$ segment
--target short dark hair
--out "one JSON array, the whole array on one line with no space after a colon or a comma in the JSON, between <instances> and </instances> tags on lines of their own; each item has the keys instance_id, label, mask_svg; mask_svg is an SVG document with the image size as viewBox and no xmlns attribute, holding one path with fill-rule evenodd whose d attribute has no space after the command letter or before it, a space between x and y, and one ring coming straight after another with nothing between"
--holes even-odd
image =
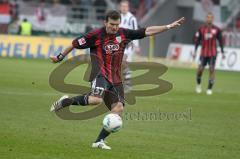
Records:
<instances>
[{"instance_id":1,"label":"short dark hair","mask_svg":"<svg viewBox=\"0 0 240 159\"><path fill-rule=\"evenodd\" d=\"M105 20L107 23L109 19L117 20L120 19L121 21L121 14L116 10L111 10L107 12L105 18Z\"/></svg>"}]
</instances>

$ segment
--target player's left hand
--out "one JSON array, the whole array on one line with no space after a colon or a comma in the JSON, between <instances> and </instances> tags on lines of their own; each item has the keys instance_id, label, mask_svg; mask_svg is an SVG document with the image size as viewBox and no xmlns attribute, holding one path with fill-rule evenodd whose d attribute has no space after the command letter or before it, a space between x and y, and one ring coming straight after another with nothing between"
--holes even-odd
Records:
<instances>
[{"instance_id":1,"label":"player's left hand","mask_svg":"<svg viewBox=\"0 0 240 159\"><path fill-rule=\"evenodd\" d=\"M170 24L170 29L175 28L180 26L184 23L185 19L185 17L183 17L174 22Z\"/></svg>"}]
</instances>

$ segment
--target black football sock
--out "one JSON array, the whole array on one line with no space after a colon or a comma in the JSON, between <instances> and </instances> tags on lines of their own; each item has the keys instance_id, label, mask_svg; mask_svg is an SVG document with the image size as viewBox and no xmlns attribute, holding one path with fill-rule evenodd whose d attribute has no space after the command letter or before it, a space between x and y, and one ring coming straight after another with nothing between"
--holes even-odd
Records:
<instances>
[{"instance_id":1,"label":"black football sock","mask_svg":"<svg viewBox=\"0 0 240 159\"><path fill-rule=\"evenodd\" d=\"M214 84L214 80L211 80L210 78L208 85L208 89L212 89L212 88Z\"/></svg>"},{"instance_id":2,"label":"black football sock","mask_svg":"<svg viewBox=\"0 0 240 159\"><path fill-rule=\"evenodd\" d=\"M78 96L72 97L73 102L72 105L78 105L85 106L89 104L88 101L88 97L90 96L86 95L81 95L83 96Z\"/></svg>"},{"instance_id":3,"label":"black football sock","mask_svg":"<svg viewBox=\"0 0 240 159\"><path fill-rule=\"evenodd\" d=\"M99 142L99 141L103 140L111 134L103 128L102 129L98 137L95 142Z\"/></svg>"},{"instance_id":4,"label":"black football sock","mask_svg":"<svg viewBox=\"0 0 240 159\"><path fill-rule=\"evenodd\" d=\"M196 80L198 85L202 84L201 83L201 75L197 75L197 76Z\"/></svg>"}]
</instances>

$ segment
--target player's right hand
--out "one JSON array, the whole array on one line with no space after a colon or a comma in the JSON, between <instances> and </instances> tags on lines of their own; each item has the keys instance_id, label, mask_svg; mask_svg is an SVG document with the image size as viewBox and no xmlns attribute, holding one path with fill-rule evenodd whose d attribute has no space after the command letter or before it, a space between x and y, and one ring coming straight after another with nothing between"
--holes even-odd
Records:
<instances>
[{"instance_id":1,"label":"player's right hand","mask_svg":"<svg viewBox=\"0 0 240 159\"><path fill-rule=\"evenodd\" d=\"M57 57L58 56L51 56L50 58L53 63L55 63L60 62Z\"/></svg>"},{"instance_id":2,"label":"player's right hand","mask_svg":"<svg viewBox=\"0 0 240 159\"><path fill-rule=\"evenodd\" d=\"M61 53L59 55L55 56L51 56L50 58L53 63L57 63L63 60L65 56Z\"/></svg>"}]
</instances>

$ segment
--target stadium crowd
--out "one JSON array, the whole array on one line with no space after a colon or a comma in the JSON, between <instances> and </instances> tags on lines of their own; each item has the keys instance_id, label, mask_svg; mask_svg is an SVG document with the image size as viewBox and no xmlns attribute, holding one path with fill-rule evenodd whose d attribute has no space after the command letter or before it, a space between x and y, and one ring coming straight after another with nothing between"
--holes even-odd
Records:
<instances>
[{"instance_id":1,"label":"stadium crowd","mask_svg":"<svg viewBox=\"0 0 240 159\"><path fill-rule=\"evenodd\" d=\"M119 0L40 0L36 1L26 0L0 0L0 33L4 34L11 33L13 29L11 28L16 28L16 24L20 25L19 19L20 15L30 15L34 13L37 18L39 22L44 21L49 14L57 16L67 16L71 14L75 11L77 12L80 11L76 9L76 6L80 8L82 15L73 15L73 17L83 19L90 16L86 15L93 9L93 5L96 12L96 20L102 20L107 9L118 8ZM135 14L138 19L141 19L147 12L149 10L153 7L157 0L130 0L130 11ZM46 13L49 11L51 13ZM72 18L67 18L70 19Z\"/></svg>"},{"instance_id":2,"label":"stadium crowd","mask_svg":"<svg viewBox=\"0 0 240 159\"><path fill-rule=\"evenodd\" d=\"M27 0L0 0L0 34L18 34L20 33L19 29L21 25L23 19L25 19L24 15L30 15L34 14L38 22L40 23L46 20L48 15L52 15L52 17L67 17L67 19L70 23L75 22L82 20L88 25L89 21L92 21L92 16L88 14L92 14L92 10L95 9L94 19L99 22L103 20L106 10L114 8L118 8L119 0L39 0L35 1ZM227 28L223 28L224 32L223 31L225 45L231 47L240 47L240 14L238 14L234 21ZM154 7L157 2L156 0L129 0L130 4L130 10L136 17L139 21L152 7ZM37 30L35 25L33 23L34 28ZM79 13L80 10L80 15L75 15ZM73 15L70 18L69 15ZM20 19L19 17L22 15ZM31 20L28 21L31 22Z\"/></svg>"}]
</instances>

